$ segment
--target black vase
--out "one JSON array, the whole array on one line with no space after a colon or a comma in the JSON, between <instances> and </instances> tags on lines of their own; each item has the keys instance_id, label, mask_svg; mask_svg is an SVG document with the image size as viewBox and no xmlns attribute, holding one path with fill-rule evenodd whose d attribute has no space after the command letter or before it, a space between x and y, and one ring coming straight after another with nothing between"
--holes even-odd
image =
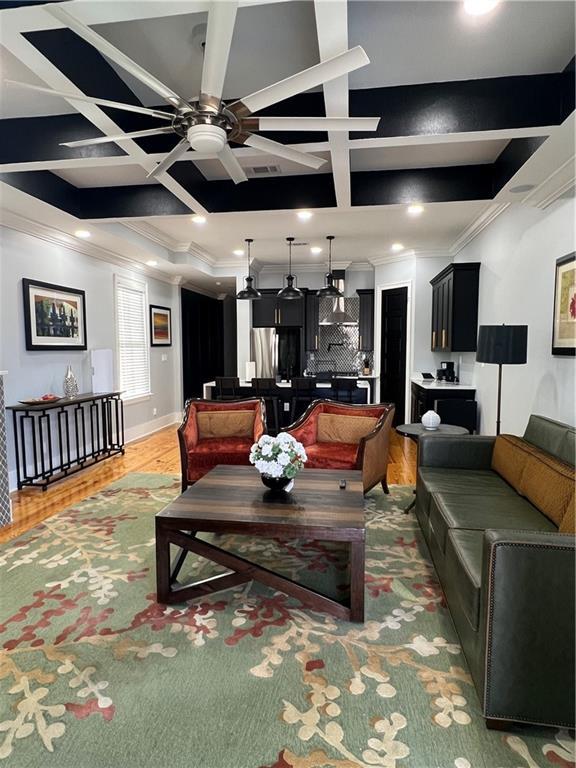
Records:
<instances>
[{"instance_id":1,"label":"black vase","mask_svg":"<svg viewBox=\"0 0 576 768\"><path fill-rule=\"evenodd\" d=\"M286 487L291 483L291 479L286 477L274 477L265 474L261 474L260 476L263 483L266 487L275 492L284 491Z\"/></svg>"}]
</instances>

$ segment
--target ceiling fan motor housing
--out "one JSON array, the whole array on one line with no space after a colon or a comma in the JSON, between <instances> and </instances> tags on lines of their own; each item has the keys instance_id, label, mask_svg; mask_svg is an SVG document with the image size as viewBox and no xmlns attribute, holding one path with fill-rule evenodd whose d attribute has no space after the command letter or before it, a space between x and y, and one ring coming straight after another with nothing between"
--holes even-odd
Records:
<instances>
[{"instance_id":1,"label":"ceiling fan motor housing","mask_svg":"<svg viewBox=\"0 0 576 768\"><path fill-rule=\"evenodd\" d=\"M195 151L208 153L219 154L224 148L227 142L227 135L225 130L217 125L209 124L196 124L188 128L187 133L187 138L191 146Z\"/></svg>"}]
</instances>

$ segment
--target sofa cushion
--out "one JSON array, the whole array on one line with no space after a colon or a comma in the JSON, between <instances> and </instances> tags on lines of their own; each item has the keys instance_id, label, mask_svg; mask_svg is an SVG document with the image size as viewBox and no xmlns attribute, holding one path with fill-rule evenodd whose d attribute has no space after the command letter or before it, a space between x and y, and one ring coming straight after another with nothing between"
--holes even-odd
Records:
<instances>
[{"instance_id":1,"label":"sofa cushion","mask_svg":"<svg viewBox=\"0 0 576 768\"><path fill-rule=\"evenodd\" d=\"M544 452L534 448L535 453L528 458L523 474L521 484L521 492L545 515L559 528L573 498L575 476L573 468Z\"/></svg>"},{"instance_id":2,"label":"sofa cushion","mask_svg":"<svg viewBox=\"0 0 576 768\"><path fill-rule=\"evenodd\" d=\"M304 466L310 469L355 469L358 449L358 445L352 443L348 444L344 443L315 443L306 447L306 451L308 459Z\"/></svg>"},{"instance_id":3,"label":"sofa cushion","mask_svg":"<svg viewBox=\"0 0 576 768\"><path fill-rule=\"evenodd\" d=\"M200 440L195 447L189 454L189 465L204 466L214 466L218 464L230 464L235 465L242 464L249 465L249 455L251 447L253 443L252 439L248 439L239 437L228 437L226 438L209 438Z\"/></svg>"},{"instance_id":4,"label":"sofa cushion","mask_svg":"<svg viewBox=\"0 0 576 768\"><path fill-rule=\"evenodd\" d=\"M503 496L462 495L449 493L436 493L432 495L430 507L430 523L434 530L438 544L445 553L447 539L450 529L484 530L491 529L531 530L540 531L556 531L554 524L525 499L517 495Z\"/></svg>"},{"instance_id":5,"label":"sofa cushion","mask_svg":"<svg viewBox=\"0 0 576 768\"><path fill-rule=\"evenodd\" d=\"M559 530L560 533L576 534L576 500L573 493L571 501L569 502L567 511L562 520Z\"/></svg>"},{"instance_id":6,"label":"sofa cushion","mask_svg":"<svg viewBox=\"0 0 576 768\"><path fill-rule=\"evenodd\" d=\"M479 624L479 614L481 590L482 560L484 532L480 531L453 529L449 531L446 547L446 580L451 583L450 592L455 595L460 602L462 610L473 628L477 631Z\"/></svg>"},{"instance_id":7,"label":"sofa cushion","mask_svg":"<svg viewBox=\"0 0 576 768\"><path fill-rule=\"evenodd\" d=\"M524 436L524 440L574 467L576 448L576 428L539 415L531 415Z\"/></svg>"},{"instance_id":8,"label":"sofa cushion","mask_svg":"<svg viewBox=\"0 0 576 768\"><path fill-rule=\"evenodd\" d=\"M230 437L245 438L252 438L254 430L254 422L255 414L254 410L228 410L218 411L202 411L197 413L197 420L200 440L215 438L226 438Z\"/></svg>"},{"instance_id":9,"label":"sofa cushion","mask_svg":"<svg viewBox=\"0 0 576 768\"><path fill-rule=\"evenodd\" d=\"M504 495L510 497L516 495L514 490L496 473L491 470L448 469L432 467L420 467L418 471L418 479L417 492L419 499L419 505L429 514L430 493L439 492L451 492L461 494L492 495Z\"/></svg>"},{"instance_id":10,"label":"sofa cushion","mask_svg":"<svg viewBox=\"0 0 576 768\"><path fill-rule=\"evenodd\" d=\"M358 444L360 440L372 431L377 423L378 419L374 417L347 415L346 416L327 413L320 413L318 417L317 438L317 442L332 442L354 444Z\"/></svg>"},{"instance_id":11,"label":"sofa cushion","mask_svg":"<svg viewBox=\"0 0 576 768\"><path fill-rule=\"evenodd\" d=\"M507 481L516 491L520 493L522 476L527 462L530 455L532 446L522 439L512 435L500 435L495 439L491 468Z\"/></svg>"}]
</instances>

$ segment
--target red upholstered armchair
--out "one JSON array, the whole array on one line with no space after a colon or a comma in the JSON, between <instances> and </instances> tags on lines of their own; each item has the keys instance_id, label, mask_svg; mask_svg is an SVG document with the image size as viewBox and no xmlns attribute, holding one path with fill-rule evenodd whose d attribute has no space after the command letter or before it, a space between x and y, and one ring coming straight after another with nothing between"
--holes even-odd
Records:
<instances>
[{"instance_id":1,"label":"red upholstered armchair","mask_svg":"<svg viewBox=\"0 0 576 768\"><path fill-rule=\"evenodd\" d=\"M249 399L223 402L199 399L191 399L186 402L184 420L178 430L182 472L182 491L199 479L217 464L248 465L250 448L266 431L265 403L260 399Z\"/></svg>"},{"instance_id":2,"label":"red upholstered armchair","mask_svg":"<svg viewBox=\"0 0 576 768\"><path fill-rule=\"evenodd\" d=\"M301 417L286 430L304 445L308 458L304 468L323 469L362 469L363 486L365 493L380 482L383 489L388 494L386 478L389 450L390 433L395 409L394 404L356 405L341 404L330 400L315 400Z\"/></svg>"}]
</instances>

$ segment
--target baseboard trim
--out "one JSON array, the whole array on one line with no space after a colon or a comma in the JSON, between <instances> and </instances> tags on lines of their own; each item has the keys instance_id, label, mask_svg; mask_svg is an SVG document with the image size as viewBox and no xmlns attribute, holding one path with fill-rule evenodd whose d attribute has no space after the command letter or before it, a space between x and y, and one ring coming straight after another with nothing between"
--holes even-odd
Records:
<instances>
[{"instance_id":1,"label":"baseboard trim","mask_svg":"<svg viewBox=\"0 0 576 768\"><path fill-rule=\"evenodd\" d=\"M153 434L165 428L174 424L179 424L182 420L182 412L174 412L143 423L125 429L125 443L128 444ZM11 469L8 474L9 486L9 492L11 493L17 490L17 474L15 469ZM39 494L42 491L38 490Z\"/></svg>"},{"instance_id":2,"label":"baseboard trim","mask_svg":"<svg viewBox=\"0 0 576 768\"><path fill-rule=\"evenodd\" d=\"M181 412L174 412L163 416L125 429L125 443L128 444L153 434L167 427L181 422L183 417Z\"/></svg>"}]
</instances>

